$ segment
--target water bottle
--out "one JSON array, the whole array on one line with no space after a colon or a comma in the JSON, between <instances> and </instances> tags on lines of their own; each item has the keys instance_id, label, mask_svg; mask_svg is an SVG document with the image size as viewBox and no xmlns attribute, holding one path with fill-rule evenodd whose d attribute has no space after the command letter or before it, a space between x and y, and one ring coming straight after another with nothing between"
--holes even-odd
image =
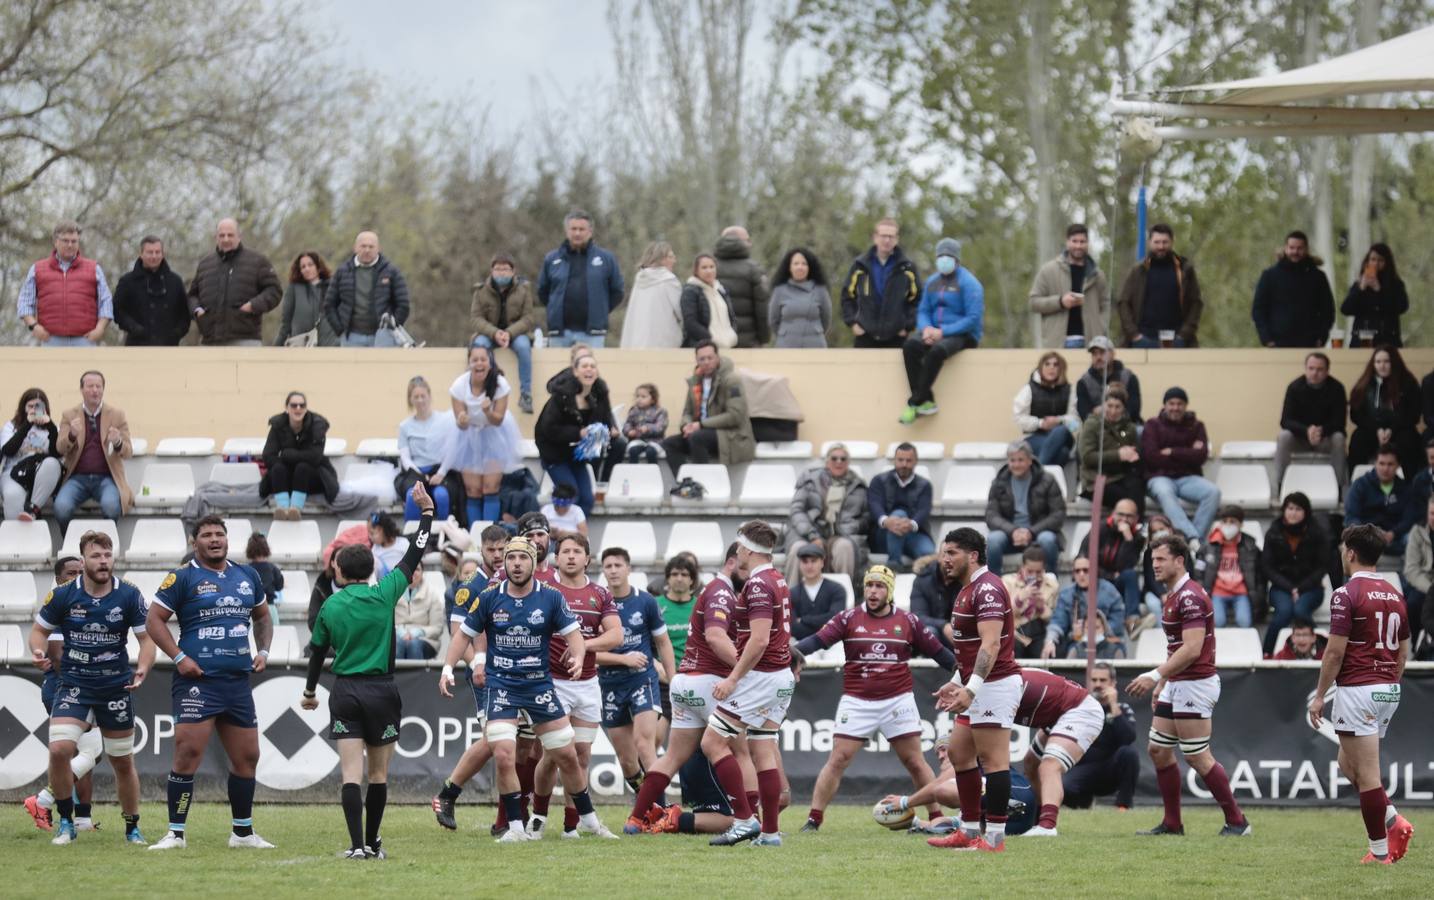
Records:
<instances>
[{"instance_id":1,"label":"water bottle","mask_svg":"<svg viewBox=\"0 0 1434 900\"><path fill-rule=\"evenodd\" d=\"M622 496L626 497L630 495L630 482L628 479L624 479L622 483L622 491L621 489Z\"/></svg>"}]
</instances>

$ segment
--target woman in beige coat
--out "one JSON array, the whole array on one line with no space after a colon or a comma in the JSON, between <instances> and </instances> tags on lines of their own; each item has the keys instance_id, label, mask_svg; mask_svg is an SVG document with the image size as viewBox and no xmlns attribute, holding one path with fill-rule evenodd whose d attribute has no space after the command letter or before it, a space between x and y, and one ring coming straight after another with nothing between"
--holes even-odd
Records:
<instances>
[{"instance_id":1,"label":"woman in beige coat","mask_svg":"<svg viewBox=\"0 0 1434 900\"><path fill-rule=\"evenodd\" d=\"M415 570L408 590L395 607L395 656L399 659L430 659L436 657L444 625L445 602L442 588L424 580L423 567L420 563Z\"/></svg>"}]
</instances>

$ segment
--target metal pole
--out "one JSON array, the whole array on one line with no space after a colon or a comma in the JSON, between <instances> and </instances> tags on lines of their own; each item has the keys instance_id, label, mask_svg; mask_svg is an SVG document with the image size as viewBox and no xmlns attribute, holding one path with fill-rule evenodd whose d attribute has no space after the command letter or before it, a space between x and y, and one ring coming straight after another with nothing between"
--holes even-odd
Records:
<instances>
[{"instance_id":1,"label":"metal pole","mask_svg":"<svg viewBox=\"0 0 1434 900\"><path fill-rule=\"evenodd\" d=\"M1088 563L1090 570L1087 592L1086 627L1086 684L1089 684L1096 658L1096 643L1091 638L1098 611L1097 601L1100 578L1098 560L1100 523L1105 475L1101 473L1096 476L1093 488L1091 503L1091 527L1088 537Z\"/></svg>"}]
</instances>

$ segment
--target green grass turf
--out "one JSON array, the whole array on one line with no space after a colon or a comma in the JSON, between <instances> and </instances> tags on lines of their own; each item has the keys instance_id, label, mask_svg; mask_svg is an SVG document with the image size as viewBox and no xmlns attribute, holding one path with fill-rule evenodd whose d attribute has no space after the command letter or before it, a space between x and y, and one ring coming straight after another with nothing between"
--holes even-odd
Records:
<instances>
[{"instance_id":1,"label":"green grass turf","mask_svg":"<svg viewBox=\"0 0 1434 900\"><path fill-rule=\"evenodd\" d=\"M487 834L493 807L459 806L459 833L439 829L427 807L391 807L382 828L389 860L352 863L335 857L348 841L338 803L330 807L260 806L254 817L259 833L278 846L270 852L227 849L227 807L199 805L190 816L190 844L186 850L154 853L124 845L118 813L113 806L95 807L103 829L66 848L53 847L19 810L7 810L0 828L0 873L5 895L138 896L230 897L363 897L396 892L405 897L695 897L902 897L906 896L1215 897L1429 896L1434 870L1434 818L1413 810L1416 835L1409 856L1393 867L1359 866L1366 845L1358 810L1250 810L1254 838L1218 839L1221 822L1217 809L1188 810L1186 839L1133 837L1160 818L1155 810L1063 812L1058 839L1012 838L1002 856L932 849L918 836L883 830L871 821L867 807L835 807L819 834L795 834L804 818L799 807L784 814L787 842L783 848L711 848L704 836L637 836L616 841L547 839L539 843L497 846ZM152 841L163 834L163 814L156 803L144 807L143 830ZM608 826L618 831L626 811L607 806L599 811Z\"/></svg>"}]
</instances>

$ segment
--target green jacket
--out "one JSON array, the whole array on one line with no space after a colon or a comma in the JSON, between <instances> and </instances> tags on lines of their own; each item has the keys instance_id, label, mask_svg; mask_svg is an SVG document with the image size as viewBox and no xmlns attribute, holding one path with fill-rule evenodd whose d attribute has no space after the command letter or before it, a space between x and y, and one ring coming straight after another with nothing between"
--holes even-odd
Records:
<instances>
[{"instance_id":1,"label":"green jacket","mask_svg":"<svg viewBox=\"0 0 1434 900\"><path fill-rule=\"evenodd\" d=\"M1079 435L1078 446L1081 492L1089 493L1093 488L1097 470L1103 464L1103 470L1108 478L1117 479L1138 468L1139 462L1129 463L1119 458L1118 451L1125 446L1140 448L1135 423L1127 416L1114 423L1106 421L1102 408L1098 408L1084 422ZM1102 429L1104 433L1103 448L1101 444Z\"/></svg>"},{"instance_id":2,"label":"green jacket","mask_svg":"<svg viewBox=\"0 0 1434 900\"><path fill-rule=\"evenodd\" d=\"M700 400L703 378L696 373L687 379L687 392L681 424L697 421L704 428L716 430L718 436L719 462L724 465L748 462L755 458L755 440L747 408L747 402L741 381L730 358L722 358L712 380L711 396L708 400L705 418L700 415Z\"/></svg>"}]
</instances>

